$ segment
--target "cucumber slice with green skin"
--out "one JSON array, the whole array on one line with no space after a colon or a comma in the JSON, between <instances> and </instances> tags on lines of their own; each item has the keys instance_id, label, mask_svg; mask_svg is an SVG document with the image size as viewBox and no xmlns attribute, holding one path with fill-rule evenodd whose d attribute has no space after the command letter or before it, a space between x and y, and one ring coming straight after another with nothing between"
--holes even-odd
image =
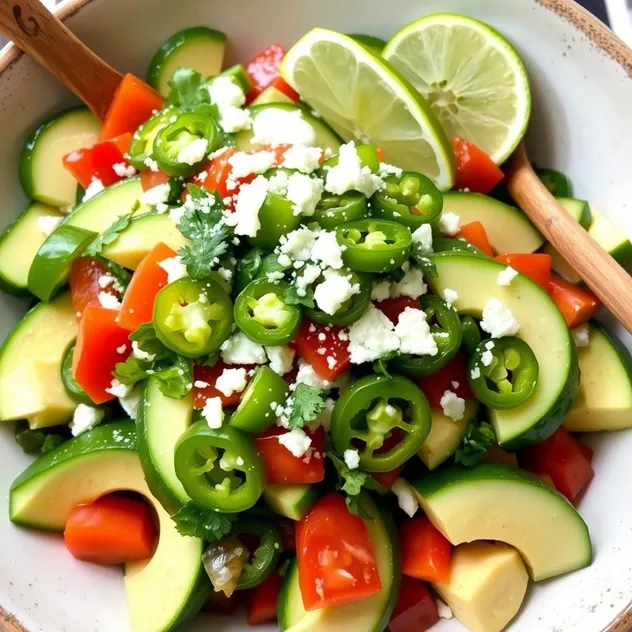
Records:
<instances>
[{"instance_id":1,"label":"cucumber slice with green skin","mask_svg":"<svg viewBox=\"0 0 632 632\"><path fill-rule=\"evenodd\" d=\"M223 32L201 26L182 30L174 34L161 45L154 55L150 63L147 78L148 83L166 97L170 91L169 82L177 69L181 67L192 68L197 71L204 77L216 76L221 70L223 63L226 41L226 36Z\"/></svg>"},{"instance_id":2,"label":"cucumber slice with green skin","mask_svg":"<svg viewBox=\"0 0 632 632\"><path fill-rule=\"evenodd\" d=\"M272 85L264 89L252 102L251 106L257 106L278 103L295 104L294 100L274 86Z\"/></svg>"},{"instance_id":3,"label":"cucumber slice with green skin","mask_svg":"<svg viewBox=\"0 0 632 632\"><path fill-rule=\"evenodd\" d=\"M69 396L78 403L82 403L90 406L94 406L94 403L77 382L72 374L72 368L73 354L76 342L74 339L68 347L63 359L61 369L61 376L63 384Z\"/></svg>"},{"instance_id":4,"label":"cucumber slice with green skin","mask_svg":"<svg viewBox=\"0 0 632 632\"><path fill-rule=\"evenodd\" d=\"M587 526L577 511L561 494L535 477L521 470L500 465L482 464L472 468L454 467L440 469L414 482L413 486L425 513L439 531L454 545L477 540L501 541L513 546L521 553L533 581L539 581L588 566L592 561L592 546ZM484 516L479 520L473 520L471 516Z\"/></svg>"},{"instance_id":5,"label":"cucumber slice with green skin","mask_svg":"<svg viewBox=\"0 0 632 632\"><path fill-rule=\"evenodd\" d=\"M149 488L154 496L169 513L174 513L190 500L175 472L174 457L175 446L179 438L191 424L193 411L192 398L190 394L181 400L169 398L161 393L157 380L150 378L143 388L136 424L138 433L140 462Z\"/></svg>"},{"instance_id":6,"label":"cucumber slice with green skin","mask_svg":"<svg viewBox=\"0 0 632 632\"><path fill-rule=\"evenodd\" d=\"M128 269L135 270L139 264L156 245L162 242L177 252L181 248L190 245L190 241L182 235L167 213L159 214L151 212L134 217L126 229L119 234L116 240L104 247L101 253L103 257Z\"/></svg>"},{"instance_id":7,"label":"cucumber slice with green skin","mask_svg":"<svg viewBox=\"0 0 632 632\"><path fill-rule=\"evenodd\" d=\"M77 336L77 326L75 313L69 293L65 293L49 303L39 303L27 313L8 335L0 351L0 421L28 419L32 427L41 427L66 423L72 416L77 403L66 394L60 371L64 356L69 345Z\"/></svg>"},{"instance_id":8,"label":"cucumber slice with green skin","mask_svg":"<svg viewBox=\"0 0 632 632\"><path fill-rule=\"evenodd\" d=\"M301 520L307 513L311 507L322 495L322 489L316 485L306 484L298 484L294 485L266 485L263 492L263 497L270 509L280 515L295 521Z\"/></svg>"},{"instance_id":9,"label":"cucumber slice with green skin","mask_svg":"<svg viewBox=\"0 0 632 632\"><path fill-rule=\"evenodd\" d=\"M28 289L41 300L47 302L60 291L67 282L72 262L83 254L92 241L97 237L97 233L76 226L64 225L55 229L40 248L29 271L28 284Z\"/></svg>"},{"instance_id":10,"label":"cucumber slice with green skin","mask_svg":"<svg viewBox=\"0 0 632 632\"><path fill-rule=\"evenodd\" d=\"M397 532L391 516L379 508L368 495L363 495L362 503L374 520L365 520L364 522L370 537L382 586L379 592L362 600L361 604L355 603L337 607L305 611L300 590L297 564L294 562L288 571L278 599L278 612L279 628L284 632L306 632L314 630L321 632L347 632L352 629L356 632L381 632L386 629L389 619L398 597L401 578L401 564Z\"/></svg>"},{"instance_id":11,"label":"cucumber slice with green skin","mask_svg":"<svg viewBox=\"0 0 632 632\"><path fill-rule=\"evenodd\" d=\"M206 82L210 86L217 77L229 77L233 82L235 84L241 88L246 96L253 86L251 78L245 69L241 64L236 64L218 74L216 77L213 77Z\"/></svg>"},{"instance_id":12,"label":"cucumber slice with green skin","mask_svg":"<svg viewBox=\"0 0 632 632\"><path fill-rule=\"evenodd\" d=\"M31 204L8 226L4 230L0 236L0 289L13 294L22 295L28 292L27 288L28 274L36 254L48 236L38 227L38 220L43 217L50 217L63 218L62 214L56 208L39 202Z\"/></svg>"},{"instance_id":13,"label":"cucumber slice with green skin","mask_svg":"<svg viewBox=\"0 0 632 632\"><path fill-rule=\"evenodd\" d=\"M431 431L418 451L417 455L430 471L435 469L455 453L465 435L467 424L478 413L479 403L475 400L468 400L466 404L465 413L462 420L455 421L443 414L441 409L431 409Z\"/></svg>"},{"instance_id":14,"label":"cucumber slice with green skin","mask_svg":"<svg viewBox=\"0 0 632 632\"><path fill-rule=\"evenodd\" d=\"M448 288L456 291L459 297L453 304L459 314L469 314L480 318L489 299L496 298L510 309L520 326L517 336L529 344L539 363L539 379L533 395L519 407L506 410L487 409L501 448L511 451L542 441L550 436L562 423L577 393L579 376L576 348L564 319L552 300L542 288L520 273L509 286L498 285L498 274L506 267L494 260L455 252L446 252L428 256L436 266L438 277L426 279L433 292L441 297Z\"/></svg>"},{"instance_id":15,"label":"cucumber slice with green skin","mask_svg":"<svg viewBox=\"0 0 632 632\"><path fill-rule=\"evenodd\" d=\"M362 44L369 50L376 55L380 56L387 43L386 41L380 38L371 35L359 34L346 34L351 38Z\"/></svg>"},{"instance_id":16,"label":"cucumber slice with green skin","mask_svg":"<svg viewBox=\"0 0 632 632\"><path fill-rule=\"evenodd\" d=\"M263 112L269 109L281 110L287 112L293 112L300 111L302 114L302 119L309 124L313 128L315 136L315 141L312 145L320 147L324 150L329 148L334 153L338 153L339 148L343 141L329 125L322 120L312 115L306 107L293 103L271 103L269 104L259 105L248 108L251 117L253 121L253 129L256 125L256 118ZM260 145L251 143L254 134L253 130L245 130L238 133L236 137L236 148L240 151L250 151L262 148ZM292 140L288 137L288 144Z\"/></svg>"},{"instance_id":17,"label":"cucumber slice with green skin","mask_svg":"<svg viewBox=\"0 0 632 632\"><path fill-rule=\"evenodd\" d=\"M592 222L588 230L588 234L598 243L621 265L625 267L632 264L632 244L620 228L607 217L593 209L592 212Z\"/></svg>"},{"instance_id":18,"label":"cucumber slice with green skin","mask_svg":"<svg viewBox=\"0 0 632 632\"><path fill-rule=\"evenodd\" d=\"M460 216L462 225L475 221L481 222L486 230L491 245L498 254L515 253L533 253L543 245L544 239L523 213L519 209L505 204L493 198L474 193L456 192L444 193L443 213L451 212Z\"/></svg>"},{"instance_id":19,"label":"cucumber slice with green skin","mask_svg":"<svg viewBox=\"0 0 632 632\"><path fill-rule=\"evenodd\" d=\"M597 321L591 321L588 325L590 342L588 346L578 348L578 355L580 371L580 386L578 394L563 424L571 432L587 432L624 429L632 427L632 357L626 346Z\"/></svg>"},{"instance_id":20,"label":"cucumber slice with green skin","mask_svg":"<svg viewBox=\"0 0 632 632\"><path fill-rule=\"evenodd\" d=\"M556 199L567 212L572 217L584 228L588 229L592 222L592 212L588 201L567 197L557 197Z\"/></svg>"},{"instance_id":21,"label":"cucumber slice with green skin","mask_svg":"<svg viewBox=\"0 0 632 632\"><path fill-rule=\"evenodd\" d=\"M101 125L94 115L84 106L67 110L46 120L32 132L25 144L20 159L19 176L22 187L27 197L55 206L64 207L74 204L77 188L77 181L63 166L62 158L72 151L84 147L93 145L98 139Z\"/></svg>"},{"instance_id":22,"label":"cucumber slice with green skin","mask_svg":"<svg viewBox=\"0 0 632 632\"><path fill-rule=\"evenodd\" d=\"M65 443L56 450L39 458L14 481L10 493L10 518L15 524L53 531L62 531L73 508L79 504L88 503L103 495L117 491L132 491L143 495L153 507L157 515L160 535L156 549L151 559L125 564L125 584L132 631L137 632L166 632L175 628L198 612L210 592L210 584L201 563L204 544L199 538L181 536L169 515L153 497L146 484L136 448L137 438L133 421L121 421L100 426Z\"/></svg>"}]
</instances>

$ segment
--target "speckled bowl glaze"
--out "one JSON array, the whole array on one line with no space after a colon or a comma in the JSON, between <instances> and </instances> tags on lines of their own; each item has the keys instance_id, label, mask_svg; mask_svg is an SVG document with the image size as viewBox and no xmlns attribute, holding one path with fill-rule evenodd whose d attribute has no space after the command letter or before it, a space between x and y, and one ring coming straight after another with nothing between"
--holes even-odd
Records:
<instances>
[{"instance_id":1,"label":"speckled bowl glaze","mask_svg":"<svg viewBox=\"0 0 632 632\"><path fill-rule=\"evenodd\" d=\"M303 0L181 0L68 0L57 9L74 33L116 68L143 76L154 50L170 33L187 26L206 24L225 31L229 35L228 58L231 63L242 61L273 40L289 45L314 25L350 32L366 32L385 38L410 21L427 13L451 11L470 14L494 25L515 44L527 64L533 85L534 113L528 140L530 156L539 163L569 173L578 197L586 199L617 222L628 235L632 232L631 184L632 146L632 52L591 16L569 0L397 0L320 0L314 3ZM0 582L0 629L15 632L129 632L121 571L79 563L68 554L58 536L18 529L8 521L8 490L12 480L29 462L13 439L10 424L0 427ZM632 629L632 515L629 487L632 476L632 432L592 435L596 476L579 507L590 528L595 546L595 561L590 568L532 587L521 613L509 629L513 632L558 632L576 630L583 632L624 632ZM29 59L10 46L0 55L0 204L0 223L7 224L26 203L17 179L18 155L27 133L37 121L72 101L68 92ZM19 299L0 297L0 336L4 336L26 307ZM210 621L202 616L185 629L190 630L238 631L247 629L241 618ZM455 620L440 622L438 632L464 630ZM632 347L632 338L626 334L621 337Z\"/></svg>"}]
</instances>

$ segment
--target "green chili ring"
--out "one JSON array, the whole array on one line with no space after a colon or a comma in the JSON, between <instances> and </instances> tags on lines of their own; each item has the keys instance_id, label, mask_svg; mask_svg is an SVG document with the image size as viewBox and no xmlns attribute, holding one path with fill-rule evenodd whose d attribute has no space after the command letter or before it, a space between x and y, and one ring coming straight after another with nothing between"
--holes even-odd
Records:
<instances>
[{"instance_id":1,"label":"green chili ring","mask_svg":"<svg viewBox=\"0 0 632 632\"><path fill-rule=\"evenodd\" d=\"M236 590L244 590L252 588L260 584L272 574L278 563L282 550L282 542L280 533L276 526L270 522L257 522L248 521L238 523L232 534L239 539L240 533L260 537L260 544L250 556L248 561L244 564L242 572L237 582Z\"/></svg>"},{"instance_id":2,"label":"green chili ring","mask_svg":"<svg viewBox=\"0 0 632 632\"><path fill-rule=\"evenodd\" d=\"M73 353L77 340L73 340L69 345L64 355L61 367L61 376L63 385L67 393L76 402L85 404L94 407L94 403L83 389L73 377L72 372Z\"/></svg>"},{"instance_id":3,"label":"green chili ring","mask_svg":"<svg viewBox=\"0 0 632 632\"><path fill-rule=\"evenodd\" d=\"M322 228L329 230L334 230L342 224L363 219L368 216L368 206L366 197L363 193L356 191L350 191L341 195L325 194L318 203L313 218Z\"/></svg>"},{"instance_id":4,"label":"green chili ring","mask_svg":"<svg viewBox=\"0 0 632 632\"><path fill-rule=\"evenodd\" d=\"M139 128L133 136L128 152L130 164L139 170L145 170L147 167L146 161L153 156L153 147L154 141L159 132L167 126L171 118L180 114L180 109L173 107L167 107L153 115L144 123Z\"/></svg>"}]
</instances>

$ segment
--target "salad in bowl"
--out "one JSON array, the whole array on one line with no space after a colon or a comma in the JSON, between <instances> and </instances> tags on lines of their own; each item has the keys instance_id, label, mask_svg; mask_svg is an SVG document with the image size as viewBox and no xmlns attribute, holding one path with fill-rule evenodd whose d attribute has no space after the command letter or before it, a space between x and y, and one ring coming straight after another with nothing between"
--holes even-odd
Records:
<instances>
[{"instance_id":1,"label":"salad in bowl","mask_svg":"<svg viewBox=\"0 0 632 632\"><path fill-rule=\"evenodd\" d=\"M37 125L24 145L19 181L32 203L0 236L0 279L6 292L33 297L35 303L7 337L0 352L0 421L15 421L15 440L36 459L10 486L9 519L19 526L62 533L69 554L88 563L123 566L132 632L165 632L188 623L201 610L229 617L245 604L249 625L277 621L280 630L421 632L453 616L472 632L501 632L520 611L530 584L585 568L594 559L590 534L577 505L593 476L592 450L577 433L632 427L631 357L612 332L594 319L601 303L512 201L500 167L521 142L529 123L531 100L527 71L512 45L492 27L464 15L436 13L403 27L387 42L371 36L313 28L287 51L275 43L248 62L224 68L225 33L203 26L178 31L156 51L145 81L126 74L102 125L85 107L67 110ZM540 167L538 174L562 207L624 266L632 261L632 244L587 202L573 197L571 182L560 172Z\"/></svg>"}]
</instances>

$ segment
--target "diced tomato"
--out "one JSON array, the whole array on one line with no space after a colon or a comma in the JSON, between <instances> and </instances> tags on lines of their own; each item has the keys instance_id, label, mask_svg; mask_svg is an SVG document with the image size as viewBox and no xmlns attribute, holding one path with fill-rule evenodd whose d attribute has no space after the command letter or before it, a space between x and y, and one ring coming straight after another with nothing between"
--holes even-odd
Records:
<instances>
[{"instance_id":1,"label":"diced tomato","mask_svg":"<svg viewBox=\"0 0 632 632\"><path fill-rule=\"evenodd\" d=\"M572 502L587 485L593 477L594 473L589 456L584 447L562 426L553 435L543 442L537 445L528 447L519 453L519 460L521 467L537 475L546 475L550 477L556 489Z\"/></svg>"},{"instance_id":2,"label":"diced tomato","mask_svg":"<svg viewBox=\"0 0 632 632\"><path fill-rule=\"evenodd\" d=\"M551 271L552 259L550 255L543 253L535 253L533 254L509 254L497 255L496 260L507 265L524 274L547 290L548 289L551 276Z\"/></svg>"},{"instance_id":3,"label":"diced tomato","mask_svg":"<svg viewBox=\"0 0 632 632\"><path fill-rule=\"evenodd\" d=\"M234 614L241 604L241 591L236 591L228 598L223 591L218 592L212 591L202 608L202 611L215 615L220 615L229 616Z\"/></svg>"},{"instance_id":4,"label":"diced tomato","mask_svg":"<svg viewBox=\"0 0 632 632\"><path fill-rule=\"evenodd\" d=\"M141 262L134 273L123 298L119 319L120 326L131 332L136 330L142 324L152 322L154 305L157 293L166 285L168 276L165 270L160 267L159 263L176 255L175 251L163 243L159 243L152 250Z\"/></svg>"},{"instance_id":5,"label":"diced tomato","mask_svg":"<svg viewBox=\"0 0 632 632\"><path fill-rule=\"evenodd\" d=\"M279 69L282 61L285 55L285 49L279 44L273 44L258 54L246 64L246 69L253 83L253 87L247 97L247 102L251 101L275 80L279 75Z\"/></svg>"},{"instance_id":6,"label":"diced tomato","mask_svg":"<svg viewBox=\"0 0 632 632\"><path fill-rule=\"evenodd\" d=\"M588 460L591 464L594 456L594 450L589 446L585 444L578 442L578 446L580 450L587 460Z\"/></svg>"},{"instance_id":7,"label":"diced tomato","mask_svg":"<svg viewBox=\"0 0 632 632\"><path fill-rule=\"evenodd\" d=\"M264 464L268 484L304 484L321 482L325 477L324 456L324 431L321 426L314 431L305 428L306 434L311 438L312 442L308 451L304 456L296 457L279 441L279 437L288 433L289 429L273 426L264 432L253 436L254 440Z\"/></svg>"},{"instance_id":8,"label":"diced tomato","mask_svg":"<svg viewBox=\"0 0 632 632\"><path fill-rule=\"evenodd\" d=\"M242 368L251 369L252 367L248 365L226 365L222 360L218 360L213 367L209 366L194 365L193 370L194 379L193 394L193 404L195 409L203 409L207 399L220 397L223 407L232 407L238 405L242 392L234 392L228 397L215 387L216 382L226 368ZM202 382L208 386L195 386ZM248 380L248 370L246 376Z\"/></svg>"},{"instance_id":9,"label":"diced tomato","mask_svg":"<svg viewBox=\"0 0 632 632\"><path fill-rule=\"evenodd\" d=\"M471 244L482 251L489 256L493 257L494 253L486 231L482 223L478 221L474 221L461 226L459 236L462 237Z\"/></svg>"},{"instance_id":10,"label":"diced tomato","mask_svg":"<svg viewBox=\"0 0 632 632\"><path fill-rule=\"evenodd\" d=\"M111 386L113 372L117 363L125 361L131 350L131 346L129 342L129 331L121 327L117 321L119 311L104 308L99 306L90 305L84 309L79 325L77 340L73 355L72 375L87 394L97 405L112 400L115 396L105 391Z\"/></svg>"},{"instance_id":11,"label":"diced tomato","mask_svg":"<svg viewBox=\"0 0 632 632\"><path fill-rule=\"evenodd\" d=\"M393 470L388 472L375 472L371 473L372 476L379 484L388 489L391 489L394 483L399 477L405 466L403 465Z\"/></svg>"},{"instance_id":12,"label":"diced tomato","mask_svg":"<svg viewBox=\"0 0 632 632\"><path fill-rule=\"evenodd\" d=\"M407 576L402 576L399 596L388 625L388 632L424 632L436 624L439 620L438 607L436 602L425 583L421 581Z\"/></svg>"},{"instance_id":13,"label":"diced tomato","mask_svg":"<svg viewBox=\"0 0 632 632\"><path fill-rule=\"evenodd\" d=\"M472 399L473 395L469 387L468 378L468 360L466 355L460 350L446 365L433 374L428 376L416 378L414 379L424 393L431 408L441 408L440 401L446 390L454 392L460 397L466 399ZM457 387L452 383L458 383Z\"/></svg>"},{"instance_id":14,"label":"diced tomato","mask_svg":"<svg viewBox=\"0 0 632 632\"><path fill-rule=\"evenodd\" d=\"M420 309L420 300L405 296L401 296L403 297L391 298L376 303L375 306L386 315L393 324L397 324L400 314L404 312L406 308Z\"/></svg>"},{"instance_id":15,"label":"diced tomato","mask_svg":"<svg viewBox=\"0 0 632 632\"><path fill-rule=\"evenodd\" d=\"M293 520L279 516L277 519L278 526L282 541L283 551L287 553L295 551L295 523Z\"/></svg>"},{"instance_id":16,"label":"diced tomato","mask_svg":"<svg viewBox=\"0 0 632 632\"><path fill-rule=\"evenodd\" d=\"M358 601L381 590L381 583L368 531L362 519L350 513L341 494L331 493L317 502L303 519L298 522L296 527L297 559L300 589L305 609L309 611L319 608L338 606Z\"/></svg>"},{"instance_id":17,"label":"diced tomato","mask_svg":"<svg viewBox=\"0 0 632 632\"><path fill-rule=\"evenodd\" d=\"M104 121L101 132L100 140L107 140L125 133L134 133L140 125L149 119L155 111L162 108L164 101L163 97L144 82L133 75L127 73L123 78L115 94Z\"/></svg>"},{"instance_id":18,"label":"diced tomato","mask_svg":"<svg viewBox=\"0 0 632 632\"><path fill-rule=\"evenodd\" d=\"M384 162L384 152L383 148L378 146L376 149L377 158L379 162Z\"/></svg>"},{"instance_id":19,"label":"diced tomato","mask_svg":"<svg viewBox=\"0 0 632 632\"><path fill-rule=\"evenodd\" d=\"M348 330L332 325L318 325L304 318L299 332L293 343L299 357L310 364L318 375L324 380L333 381L350 367L351 362L348 347ZM319 349L325 349L325 353L319 353ZM319 339L324 336L323 340Z\"/></svg>"},{"instance_id":20,"label":"diced tomato","mask_svg":"<svg viewBox=\"0 0 632 632\"><path fill-rule=\"evenodd\" d=\"M64 530L64 540L67 548L75 558L98 564L111 565L147 559L153 554L157 534L149 507L144 501L111 495L107 495L98 499L91 503L75 507L70 514Z\"/></svg>"},{"instance_id":21,"label":"diced tomato","mask_svg":"<svg viewBox=\"0 0 632 632\"><path fill-rule=\"evenodd\" d=\"M128 165L124 155L128 152L132 137L131 133L125 133L106 141L98 143L90 147L77 149L64 156L63 161L64 167L76 178L83 188L88 188L93 178L100 180L104 186L108 186L124 178L115 172L113 166L122 163L126 166Z\"/></svg>"},{"instance_id":22,"label":"diced tomato","mask_svg":"<svg viewBox=\"0 0 632 632\"><path fill-rule=\"evenodd\" d=\"M563 279L556 275L552 275L548 288L549 294L564 317L569 328L575 328L586 322L595 315L601 309L602 305L598 298L589 289L580 287Z\"/></svg>"},{"instance_id":23,"label":"diced tomato","mask_svg":"<svg viewBox=\"0 0 632 632\"><path fill-rule=\"evenodd\" d=\"M248 602L247 617L247 621L249 625L256 625L273 620L277 617L277 602L283 579L277 570L251 591Z\"/></svg>"},{"instance_id":24,"label":"diced tomato","mask_svg":"<svg viewBox=\"0 0 632 632\"><path fill-rule=\"evenodd\" d=\"M154 171L150 169L145 169L140 174L140 180L143 191L146 191L169 181L170 177L169 175L162 171Z\"/></svg>"},{"instance_id":25,"label":"diced tomato","mask_svg":"<svg viewBox=\"0 0 632 632\"><path fill-rule=\"evenodd\" d=\"M448 579L452 546L450 542L437 530L427 517L409 519L400 526L400 538L402 550L402 572L406 575L427 581L444 583Z\"/></svg>"},{"instance_id":26,"label":"diced tomato","mask_svg":"<svg viewBox=\"0 0 632 632\"><path fill-rule=\"evenodd\" d=\"M458 137L451 140L456 159L457 171L455 189L468 189L473 192L487 194L504 178L504 174L487 153L469 141Z\"/></svg>"},{"instance_id":27,"label":"diced tomato","mask_svg":"<svg viewBox=\"0 0 632 632\"><path fill-rule=\"evenodd\" d=\"M269 87L273 87L274 88L285 95L293 101L297 103L300 101L300 96L282 77L278 76L271 82Z\"/></svg>"},{"instance_id":28,"label":"diced tomato","mask_svg":"<svg viewBox=\"0 0 632 632\"><path fill-rule=\"evenodd\" d=\"M192 178L192 182L198 186L202 186L212 192L216 191L222 198L234 194L235 190L228 191L227 186L227 181L232 169L229 160L237 151L233 148L228 147L220 154L213 158L202 168L201 172Z\"/></svg>"},{"instance_id":29,"label":"diced tomato","mask_svg":"<svg viewBox=\"0 0 632 632\"><path fill-rule=\"evenodd\" d=\"M99 297L100 293L104 292L118 297L119 293L114 288L112 283L104 288L99 283L99 279L104 276L108 276L108 271L104 264L97 259L92 257L81 257L72 261L69 277L69 282L73 306L78 317L80 318L83 312L88 305L100 305Z\"/></svg>"}]
</instances>

